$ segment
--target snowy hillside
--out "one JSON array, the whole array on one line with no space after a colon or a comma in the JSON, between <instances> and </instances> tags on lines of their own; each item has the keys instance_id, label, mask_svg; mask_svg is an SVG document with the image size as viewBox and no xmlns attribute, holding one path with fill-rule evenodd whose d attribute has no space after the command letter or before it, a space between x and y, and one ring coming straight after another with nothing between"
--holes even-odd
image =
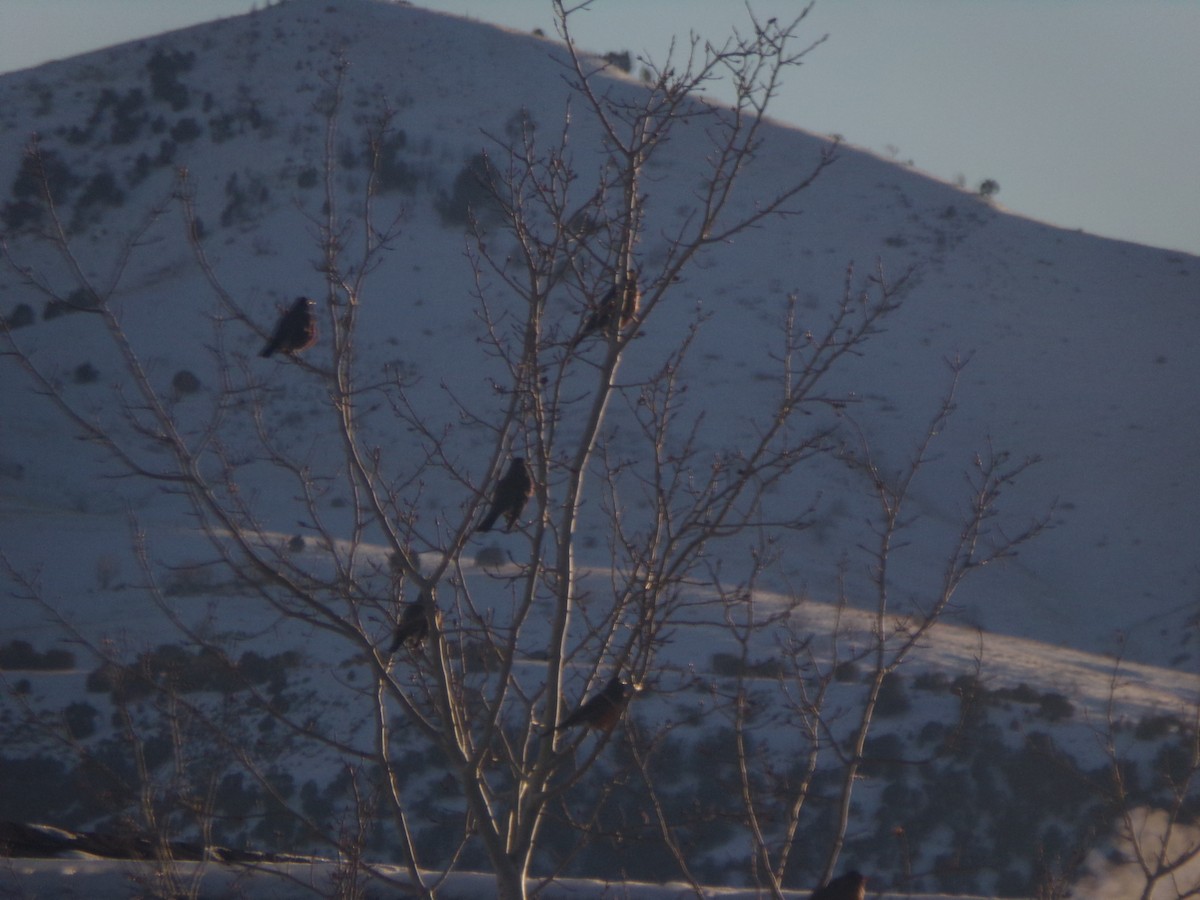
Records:
<instances>
[{"instance_id":1,"label":"snowy hillside","mask_svg":"<svg viewBox=\"0 0 1200 900\"><path fill-rule=\"evenodd\" d=\"M696 416L693 453L698 467L726 465L769 415L783 382L781 326L792 302L798 333L824 328L847 284L870 287L874 271L905 286L881 331L822 384L825 394L849 399L811 419L850 422L886 480L899 477L951 384L950 360L964 360L950 417L912 488L907 525L890 565L897 589L886 618L874 618L870 564L861 554L877 504L842 458L829 453L761 498L765 521L811 514L811 523L773 538L761 574L757 533L717 545L704 564L731 586L753 575L753 615L781 623L738 646L724 626L743 613L712 613L718 578L689 587L697 604L656 651L661 674L630 712L642 728L663 727L682 774L663 791L681 805L703 792L708 768L733 778L725 756L705 757L705 737L731 725L722 705L732 678L767 697L809 635L815 656L830 664L920 620L961 524L964 475L978 453L1040 459L1003 492L998 521L1006 535L1048 516L1047 530L964 583L943 621L919 642L880 732L845 852L883 888L1017 894L1030 883L1033 850L1010 834L1034 833L1043 871L1055 868L1110 808L1062 784L1104 780L1096 733L1118 726L1129 756L1150 767L1187 735L1200 694L1200 467L1200 259L1057 229L853 148L836 147L836 159L801 196L798 215L768 217L728 241L706 245L628 347L623 384L649 382L698 323L678 373L680 418ZM386 645L395 619L385 540L369 528L354 532L362 501L347 487L345 449L327 425L330 318L302 363L257 357L279 310L297 296L327 297L319 235L332 198L349 217L374 176L373 217L396 234L364 270L353 359L359 383L403 384L405 401L375 400L357 422L388 481L413 500L414 531L449 538L486 485L506 369L486 341L515 326L501 276L476 270L467 211L487 215L473 175L525 132L552 143L571 113L570 160L584 174L605 166L601 128L571 96L565 50L554 41L374 0L295 0L253 13L0 78L0 218L9 264L0 269L0 310L16 347L92 422L130 438L139 465L157 466L157 436L118 405L133 396L122 355L91 316L49 298L76 296L80 274L111 294L116 317L188 441L217 444L231 463L257 473L244 500L264 538L319 580L345 576L321 535L355 546L349 578L373 599L360 612L364 634ZM124 697L85 648L92 641L143 659L189 635L263 668L256 690L301 712L299 729L367 747L374 716L369 655L260 601L273 585L230 581L173 486L134 478L64 418L9 353L0 362L0 546L5 562L6 648L1 818L69 817L71 827L105 821L106 807L34 785L86 774L76 744L118 769L123 730L160 740L152 703ZM255 748L316 820L344 807L345 776L338 753L260 724L249 698L198 675L196 706L228 719L232 743ZM700 114L684 123L644 174L647 222L634 256L644 272L670 260L670 235L688 227L709 148ZM599 485L583 505L576 536L583 610L597 610L623 575L613 563L614 519L633 531L651 520L653 497L616 511ZM826 139L774 122L734 194L729 215L742 215L814 168L833 147ZM225 841L308 847L306 833L256 804L257 826L236 798L250 785L216 776L213 790ZM476 592L506 579L519 535L470 536L453 576ZM438 793L445 772L421 749L405 747L423 831L416 844L429 853L453 804ZM744 848L716 816L695 832L696 872L716 883L743 884ZM648 465L638 403L614 408L605 446L616 472ZM773 760L797 752L797 719L767 698L753 732ZM37 176L44 173L81 270L73 273L37 235L50 229ZM563 290L547 298L547 327L563 347L580 320L581 297ZM260 436L316 474L311 498L255 454ZM665 854L640 868L615 851L579 863L649 880L670 866ZM830 684L830 708L852 710L865 690L855 667ZM532 625L513 679L542 665L545 623ZM635 101L647 89L633 77L596 75L608 97ZM414 423L444 439L445 468L419 469L426 447ZM230 369L269 401L250 414L227 387ZM946 765L927 775L888 764L895 755L937 756ZM590 369L563 367L565 385L583 395ZM352 254L377 237L359 230L338 236ZM848 740L852 717L831 716L830 739ZM796 851L811 879L824 845ZM394 839L378 833L367 850L383 863ZM987 789L973 774L990 765L1006 774ZM194 202L195 247L177 197ZM1029 795L1063 806L1051 822ZM949 821L953 803L980 826ZM1005 822L1005 808L1040 824ZM504 588L494 615L511 616ZM70 740L47 737L65 719ZM28 162L35 135L41 171ZM569 690L584 695L587 672Z\"/></svg>"},{"instance_id":2,"label":"snowy hillside","mask_svg":"<svg viewBox=\"0 0 1200 900\"><path fill-rule=\"evenodd\" d=\"M1066 232L1004 214L960 191L851 149L841 149L838 160L807 194L801 218L769 222L734 246L712 251L682 288L676 316L682 326L697 303L714 318L697 351L706 374L695 378L716 410L738 397L742 380L771 376L764 359L788 291L814 310L839 291L847 262L868 270L878 257L891 274L917 264L917 287L856 371L844 377L879 415L870 417L881 451L911 444L911 424L926 420L947 381L944 358L970 355L946 457L960 461L987 437L1016 454L1043 458L1010 502L1034 515L1055 504L1055 528L1023 553L1020 563L961 600L967 620L986 629L1104 652L1124 633L1129 655L1186 668L1197 652L1182 625L1195 610L1198 587L1196 433L1197 263L1191 258ZM100 223L83 256L91 271L106 271L104 236L125 233L138 213L170 189L174 166L189 167L215 267L266 320L277 302L316 286L305 218L318 210L323 122L311 112L340 49L350 57L347 94L364 120L382 103L396 110L402 137L392 152L397 189L384 200L405 215L403 232L374 288L381 300L364 306L368 332L381 337L361 350L382 364L400 360L427 379L475 391L482 374L449 362L441 342L472 326L463 242L437 223L435 208L463 166L526 107L549 125L565 106L565 88L549 42L387 4L300 4L176 33L168 41L121 47L7 77L3 86L6 141L0 166L14 189L24 137L34 133L68 165L74 215ZM186 249L177 240L156 250L153 265L127 276L131 304L152 305L161 320L136 326L174 334L161 342L164 365L201 369L204 350L178 338L190 329L176 304L198 293ZM781 127L764 149L744 202L815 159L825 142ZM86 362L86 348L69 354L75 322L37 328L57 345L65 369ZM685 190L689 148L681 143L658 191ZM59 482L57 458L42 456L25 481ZM348 182L363 170L362 148L344 134ZM32 464L11 431L2 449L7 467ZM194 85L176 99L155 98L146 67L163 72L161 93L170 98L172 84ZM27 294L9 271L3 285L9 315ZM815 582L810 551L787 577ZM948 514L932 486L924 494L931 518ZM722 428L737 429L739 415L722 415ZM830 505L832 528L846 517ZM671 202L656 212L670 222Z\"/></svg>"}]
</instances>

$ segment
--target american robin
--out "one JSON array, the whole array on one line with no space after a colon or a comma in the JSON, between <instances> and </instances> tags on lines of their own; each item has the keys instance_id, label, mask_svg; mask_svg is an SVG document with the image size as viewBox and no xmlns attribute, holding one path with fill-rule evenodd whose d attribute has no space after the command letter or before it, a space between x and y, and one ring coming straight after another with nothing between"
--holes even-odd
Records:
<instances>
[{"instance_id":1,"label":"american robin","mask_svg":"<svg viewBox=\"0 0 1200 900\"><path fill-rule=\"evenodd\" d=\"M533 483L523 457L514 457L509 469L496 485L491 505L486 515L475 530L479 532L488 532L502 514L506 518L506 531L511 531L533 491Z\"/></svg>"},{"instance_id":2,"label":"american robin","mask_svg":"<svg viewBox=\"0 0 1200 900\"><path fill-rule=\"evenodd\" d=\"M419 648L429 634L429 621L425 611L424 598L412 601L405 605L401 618L397 625L393 639L388 651L389 654L394 654L404 645L410 643L415 648Z\"/></svg>"},{"instance_id":3,"label":"american robin","mask_svg":"<svg viewBox=\"0 0 1200 900\"><path fill-rule=\"evenodd\" d=\"M305 297L298 297L288 311L281 316L270 339L259 355L265 358L269 357L279 350L287 354L294 354L310 347L316 342L317 332L314 301Z\"/></svg>"},{"instance_id":4,"label":"american robin","mask_svg":"<svg viewBox=\"0 0 1200 900\"><path fill-rule=\"evenodd\" d=\"M864 900L866 889L866 878L856 870L850 870L842 875L829 881L826 885L814 891L810 896L810 900Z\"/></svg>"},{"instance_id":5,"label":"american robin","mask_svg":"<svg viewBox=\"0 0 1200 900\"><path fill-rule=\"evenodd\" d=\"M589 314L580 331L570 343L571 350L583 339L597 332L610 330L616 320L620 330L627 328L637 313L640 303L640 293L636 271L630 269L623 282L617 282Z\"/></svg>"},{"instance_id":6,"label":"american robin","mask_svg":"<svg viewBox=\"0 0 1200 900\"><path fill-rule=\"evenodd\" d=\"M618 676L614 676L599 693L594 695L581 705L564 720L550 731L555 731L582 724L585 728L610 732L616 725L625 707L634 693L634 688Z\"/></svg>"}]
</instances>

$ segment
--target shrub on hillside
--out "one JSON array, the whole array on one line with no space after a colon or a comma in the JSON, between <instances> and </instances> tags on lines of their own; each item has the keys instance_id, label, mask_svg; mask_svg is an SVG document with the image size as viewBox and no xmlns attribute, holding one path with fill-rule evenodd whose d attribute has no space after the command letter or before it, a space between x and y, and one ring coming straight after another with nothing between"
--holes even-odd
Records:
<instances>
[{"instance_id":1,"label":"shrub on hillside","mask_svg":"<svg viewBox=\"0 0 1200 900\"><path fill-rule=\"evenodd\" d=\"M100 374L98 370L89 362L85 362L76 367L73 377L74 383L80 385L93 383L99 380Z\"/></svg>"},{"instance_id":2,"label":"shrub on hillside","mask_svg":"<svg viewBox=\"0 0 1200 900\"><path fill-rule=\"evenodd\" d=\"M43 202L47 191L54 205L62 206L67 203L79 180L66 163L54 150L39 148L24 155L11 189L12 200L5 203L0 215L6 229L11 231L40 222L43 214Z\"/></svg>"},{"instance_id":3,"label":"shrub on hillside","mask_svg":"<svg viewBox=\"0 0 1200 900\"><path fill-rule=\"evenodd\" d=\"M32 307L26 303L20 303L14 308L12 313L5 319L5 328L12 330L33 324L35 320L35 316Z\"/></svg>"},{"instance_id":4,"label":"shrub on hillside","mask_svg":"<svg viewBox=\"0 0 1200 900\"><path fill-rule=\"evenodd\" d=\"M194 52L183 52L158 48L145 64L150 76L152 94L155 99L169 103L173 110L178 111L187 107L190 102L190 91L180 77L193 68L196 56Z\"/></svg>"},{"instance_id":5,"label":"shrub on hillside","mask_svg":"<svg viewBox=\"0 0 1200 900\"><path fill-rule=\"evenodd\" d=\"M75 658L69 651L54 649L39 653L27 640L13 639L0 646L0 670L43 670L56 671L69 670L75 668Z\"/></svg>"},{"instance_id":6,"label":"shrub on hillside","mask_svg":"<svg viewBox=\"0 0 1200 900\"><path fill-rule=\"evenodd\" d=\"M201 382L195 374L188 370L178 370L172 378L172 387L176 394L181 395L186 395L193 394L199 391L201 386Z\"/></svg>"},{"instance_id":7,"label":"shrub on hillside","mask_svg":"<svg viewBox=\"0 0 1200 900\"><path fill-rule=\"evenodd\" d=\"M499 209L491 186L496 183L497 173L484 152L478 152L470 158L456 176L449 194L442 192L435 206L445 227L468 226L472 220L484 221L493 217Z\"/></svg>"}]
</instances>

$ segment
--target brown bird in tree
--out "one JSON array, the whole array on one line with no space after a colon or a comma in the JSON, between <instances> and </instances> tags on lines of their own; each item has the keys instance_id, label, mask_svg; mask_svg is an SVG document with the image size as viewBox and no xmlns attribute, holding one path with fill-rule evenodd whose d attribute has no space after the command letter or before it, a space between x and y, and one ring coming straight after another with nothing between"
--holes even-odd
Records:
<instances>
[{"instance_id":1,"label":"brown bird in tree","mask_svg":"<svg viewBox=\"0 0 1200 900\"><path fill-rule=\"evenodd\" d=\"M590 313L585 321L581 330L570 343L571 350L583 339L597 332L607 332L611 330L615 321L621 331L628 327L636 315L640 304L640 293L636 271L630 269L623 282L617 282Z\"/></svg>"},{"instance_id":2,"label":"brown bird in tree","mask_svg":"<svg viewBox=\"0 0 1200 900\"><path fill-rule=\"evenodd\" d=\"M388 654L395 654L403 645L411 643L414 649L419 649L428 635L430 629L428 617L425 610L425 600L421 598L406 604L394 634L393 640L388 650Z\"/></svg>"},{"instance_id":3,"label":"brown bird in tree","mask_svg":"<svg viewBox=\"0 0 1200 900\"><path fill-rule=\"evenodd\" d=\"M317 332L314 301L305 297L298 297L288 311L281 316L270 339L259 355L266 358L278 351L291 355L311 347L316 342Z\"/></svg>"},{"instance_id":4,"label":"brown bird in tree","mask_svg":"<svg viewBox=\"0 0 1200 900\"><path fill-rule=\"evenodd\" d=\"M829 881L825 886L817 889L810 895L810 900L864 900L866 891L866 878L856 870L850 870L842 875Z\"/></svg>"},{"instance_id":5,"label":"brown bird in tree","mask_svg":"<svg viewBox=\"0 0 1200 900\"><path fill-rule=\"evenodd\" d=\"M509 469L496 485L491 505L486 515L475 531L488 532L502 514L506 518L506 531L510 531L518 519L527 501L533 492L533 483L523 457L514 457Z\"/></svg>"},{"instance_id":6,"label":"brown bird in tree","mask_svg":"<svg viewBox=\"0 0 1200 900\"><path fill-rule=\"evenodd\" d=\"M556 731L577 725L583 725L586 729L601 730L611 732L616 725L624 709L635 692L634 688L618 676L614 676L599 693L594 695L581 705L564 720L550 731Z\"/></svg>"}]
</instances>

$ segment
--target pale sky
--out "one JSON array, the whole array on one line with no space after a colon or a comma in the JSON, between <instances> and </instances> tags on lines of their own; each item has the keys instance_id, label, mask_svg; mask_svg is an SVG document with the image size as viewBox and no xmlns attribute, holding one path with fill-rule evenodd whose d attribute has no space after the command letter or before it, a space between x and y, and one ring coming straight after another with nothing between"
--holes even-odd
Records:
<instances>
[{"instance_id":1,"label":"pale sky","mask_svg":"<svg viewBox=\"0 0 1200 900\"><path fill-rule=\"evenodd\" d=\"M805 41L830 36L790 78L773 111L776 118L817 133L843 135L847 141L949 181L962 177L970 187L989 177L1000 183L999 204L1015 212L1067 228L1200 254L1200 51L1200 3L1195 0L818 0L801 30ZM0 73L270 4L252 0L0 0ZM740 0L594 0L593 7L575 16L574 32L581 45L594 51L625 50L662 60L673 34L685 40L689 29L714 40L749 22ZM551 0L419 0L415 5L469 16L524 31L539 27L552 35ZM760 17L793 18L804 5L801 0L753 0Z\"/></svg>"}]
</instances>

